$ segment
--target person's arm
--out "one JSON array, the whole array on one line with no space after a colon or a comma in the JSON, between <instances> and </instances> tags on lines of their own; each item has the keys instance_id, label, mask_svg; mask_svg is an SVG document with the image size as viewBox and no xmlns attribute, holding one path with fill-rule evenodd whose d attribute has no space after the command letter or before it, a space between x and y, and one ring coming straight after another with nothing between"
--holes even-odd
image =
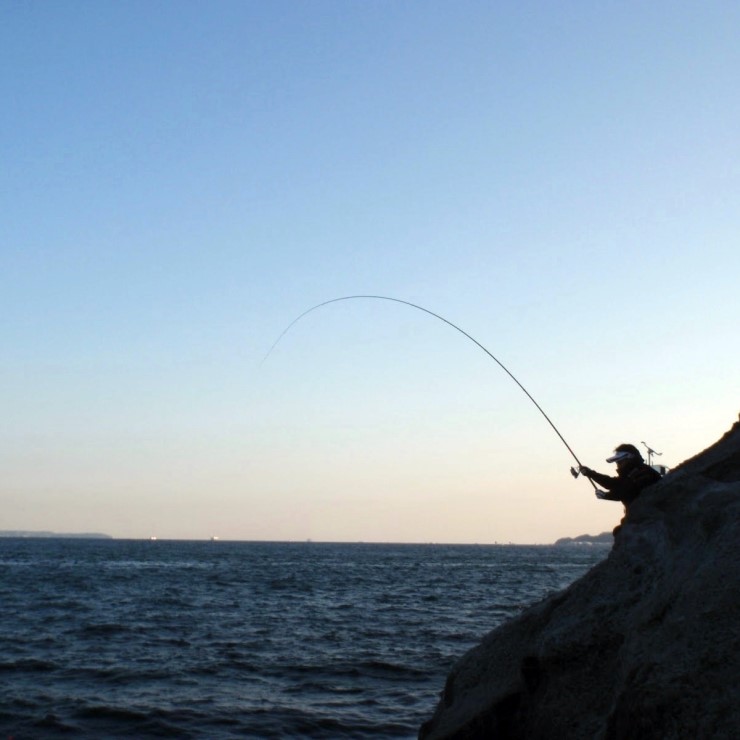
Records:
<instances>
[{"instance_id":1,"label":"person's arm","mask_svg":"<svg viewBox=\"0 0 740 740\"><path fill-rule=\"evenodd\" d=\"M619 478L610 476L594 471L587 467L581 466L579 472L609 491L619 486L620 480Z\"/></svg>"},{"instance_id":2,"label":"person's arm","mask_svg":"<svg viewBox=\"0 0 740 740\"><path fill-rule=\"evenodd\" d=\"M621 480L616 477L612 477L592 470L582 465L579 472L599 485L606 490L596 490L596 497L602 500L621 501Z\"/></svg>"},{"instance_id":3,"label":"person's arm","mask_svg":"<svg viewBox=\"0 0 740 740\"><path fill-rule=\"evenodd\" d=\"M657 473L647 466L644 466L646 470L638 469L625 476L610 479L610 488L606 494L599 497L608 500L618 500L628 506L641 492L643 488L656 481L652 473L660 477ZM603 478L609 478L606 476L593 477L593 479L605 485L602 481Z\"/></svg>"}]
</instances>

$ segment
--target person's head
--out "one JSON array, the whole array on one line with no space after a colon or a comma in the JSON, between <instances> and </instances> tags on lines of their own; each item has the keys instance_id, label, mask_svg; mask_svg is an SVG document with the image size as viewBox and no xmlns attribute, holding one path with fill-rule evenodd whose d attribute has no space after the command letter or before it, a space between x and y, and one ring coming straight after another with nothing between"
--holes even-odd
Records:
<instances>
[{"instance_id":1,"label":"person's head","mask_svg":"<svg viewBox=\"0 0 740 740\"><path fill-rule=\"evenodd\" d=\"M616 463L618 472L622 472L627 471L638 465L644 461L640 452L634 445L625 443L616 447L612 456L606 460L610 463Z\"/></svg>"}]
</instances>

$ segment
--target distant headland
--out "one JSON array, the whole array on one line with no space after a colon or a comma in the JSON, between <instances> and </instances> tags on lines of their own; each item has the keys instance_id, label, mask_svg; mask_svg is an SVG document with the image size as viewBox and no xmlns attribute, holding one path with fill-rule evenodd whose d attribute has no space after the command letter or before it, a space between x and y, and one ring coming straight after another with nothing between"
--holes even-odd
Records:
<instances>
[{"instance_id":1,"label":"distant headland","mask_svg":"<svg viewBox=\"0 0 740 740\"><path fill-rule=\"evenodd\" d=\"M110 535L99 533L60 533L49 531L34 531L12 530L0 530L0 538L57 538L80 539L113 539Z\"/></svg>"},{"instance_id":2,"label":"distant headland","mask_svg":"<svg viewBox=\"0 0 740 740\"><path fill-rule=\"evenodd\" d=\"M597 535L590 535L586 534L575 537L566 537L558 539L554 544L555 546L576 545L602 545L600 544L612 545L614 540L613 532L604 532Z\"/></svg>"}]
</instances>

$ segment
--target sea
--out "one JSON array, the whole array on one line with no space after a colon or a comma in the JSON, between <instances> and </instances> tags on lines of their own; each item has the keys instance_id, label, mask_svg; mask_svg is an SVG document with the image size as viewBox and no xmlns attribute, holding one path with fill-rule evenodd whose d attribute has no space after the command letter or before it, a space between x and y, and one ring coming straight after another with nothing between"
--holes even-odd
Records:
<instances>
[{"instance_id":1,"label":"sea","mask_svg":"<svg viewBox=\"0 0 740 740\"><path fill-rule=\"evenodd\" d=\"M285 543L261 542L0 538L0 739L58 738L415 738L420 725L432 715L451 665L487 633L528 606L565 587L607 556L608 546L549 546Z\"/></svg>"}]
</instances>

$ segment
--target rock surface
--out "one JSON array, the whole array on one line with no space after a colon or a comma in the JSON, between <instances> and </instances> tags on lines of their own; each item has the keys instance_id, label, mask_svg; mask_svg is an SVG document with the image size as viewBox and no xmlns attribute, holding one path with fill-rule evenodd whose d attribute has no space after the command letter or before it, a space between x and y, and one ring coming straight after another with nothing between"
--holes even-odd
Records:
<instances>
[{"instance_id":1,"label":"rock surface","mask_svg":"<svg viewBox=\"0 0 740 740\"><path fill-rule=\"evenodd\" d=\"M419 736L425 740L446 738L535 740L540 739L669 740L675 738L739 738L740 731L740 421L719 442L675 469L635 500L607 558L569 588L537 604L495 630L459 660L450 673L434 716L421 727Z\"/></svg>"}]
</instances>

